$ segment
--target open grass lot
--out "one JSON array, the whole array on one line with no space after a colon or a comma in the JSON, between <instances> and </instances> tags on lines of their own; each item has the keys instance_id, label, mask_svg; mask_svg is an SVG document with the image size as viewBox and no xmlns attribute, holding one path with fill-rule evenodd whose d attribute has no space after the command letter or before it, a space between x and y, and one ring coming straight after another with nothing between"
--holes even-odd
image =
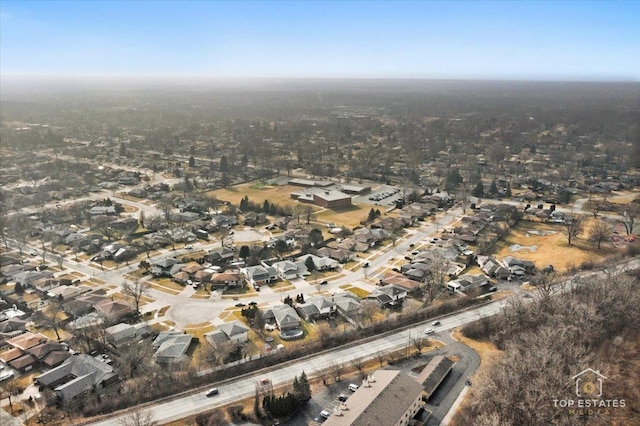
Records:
<instances>
[{"instance_id":1,"label":"open grass lot","mask_svg":"<svg viewBox=\"0 0 640 426\"><path fill-rule=\"evenodd\" d=\"M354 228L360 225L360 221L365 220L369 212L369 210L354 204L352 206L334 210L323 210L315 215L316 219L320 221L329 223L330 222L340 225L346 226L350 228Z\"/></svg>"},{"instance_id":2,"label":"open grass lot","mask_svg":"<svg viewBox=\"0 0 640 426\"><path fill-rule=\"evenodd\" d=\"M551 264L560 272L565 272L570 266L579 266L585 261L598 262L617 252L617 249L604 246L599 250L591 243L586 240L593 222L592 218L585 221L584 231L573 241L573 245L569 246L566 238L560 231L560 226L535 222L521 221L509 231L506 237L495 245L491 253L499 257L510 256L533 261L538 269ZM514 244L526 247L517 251L512 251ZM547 233L545 235L535 235L530 231ZM532 252L528 247L536 247Z\"/></svg>"}]
</instances>

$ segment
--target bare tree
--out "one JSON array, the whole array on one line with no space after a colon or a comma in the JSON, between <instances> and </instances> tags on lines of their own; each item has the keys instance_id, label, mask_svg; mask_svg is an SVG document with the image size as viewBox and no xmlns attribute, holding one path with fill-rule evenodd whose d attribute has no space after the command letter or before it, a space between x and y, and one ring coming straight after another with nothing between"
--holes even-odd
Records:
<instances>
[{"instance_id":1,"label":"bare tree","mask_svg":"<svg viewBox=\"0 0 640 426\"><path fill-rule=\"evenodd\" d=\"M133 298L135 306L136 312L139 315L140 302L142 298L148 291L150 287L150 282L147 280L143 280L137 279L133 281L125 281L123 285L123 292L124 294Z\"/></svg>"},{"instance_id":2,"label":"bare tree","mask_svg":"<svg viewBox=\"0 0 640 426\"><path fill-rule=\"evenodd\" d=\"M378 352L376 355L376 359L377 359L380 365L381 368L385 362L387 357L386 356L383 352Z\"/></svg>"},{"instance_id":3,"label":"bare tree","mask_svg":"<svg viewBox=\"0 0 640 426\"><path fill-rule=\"evenodd\" d=\"M427 346L427 341L421 336L417 336L419 337L412 338L412 343L416 349L418 353L421 353L422 349Z\"/></svg>"},{"instance_id":4,"label":"bare tree","mask_svg":"<svg viewBox=\"0 0 640 426\"><path fill-rule=\"evenodd\" d=\"M340 382L343 371L343 365L339 363L333 362L332 362L329 367L335 381L336 382Z\"/></svg>"},{"instance_id":5,"label":"bare tree","mask_svg":"<svg viewBox=\"0 0 640 426\"><path fill-rule=\"evenodd\" d=\"M426 290L426 303L428 304L432 303L436 296L444 287L446 277L450 266L449 261L439 254L435 254L432 258L426 275L424 279Z\"/></svg>"},{"instance_id":6,"label":"bare tree","mask_svg":"<svg viewBox=\"0 0 640 426\"><path fill-rule=\"evenodd\" d=\"M152 367L148 364L152 354L152 350L150 345L142 345L135 342L124 347L118 347L121 355L118 361L121 373L126 377L132 378L145 373Z\"/></svg>"},{"instance_id":7,"label":"bare tree","mask_svg":"<svg viewBox=\"0 0 640 426\"><path fill-rule=\"evenodd\" d=\"M381 313L381 309L377 302L373 300L364 300L361 305L363 319L368 323L372 323L376 316Z\"/></svg>"},{"instance_id":8,"label":"bare tree","mask_svg":"<svg viewBox=\"0 0 640 426\"><path fill-rule=\"evenodd\" d=\"M54 257L54 259L59 268L62 269L64 260L64 257L60 254L55 254Z\"/></svg>"},{"instance_id":9,"label":"bare tree","mask_svg":"<svg viewBox=\"0 0 640 426\"><path fill-rule=\"evenodd\" d=\"M331 375L331 371L327 368L323 368L325 367L318 369L317 373L320 377L322 381L325 386L328 386L328 379L329 379Z\"/></svg>"},{"instance_id":10,"label":"bare tree","mask_svg":"<svg viewBox=\"0 0 640 426\"><path fill-rule=\"evenodd\" d=\"M128 414L119 420L120 426L153 426L157 425L157 421L153 420L153 415L150 411L146 410L147 411L135 411Z\"/></svg>"},{"instance_id":11,"label":"bare tree","mask_svg":"<svg viewBox=\"0 0 640 426\"><path fill-rule=\"evenodd\" d=\"M303 210L305 217L307 226L309 223L310 225L310 221L313 214L313 208L309 205L305 205Z\"/></svg>"},{"instance_id":12,"label":"bare tree","mask_svg":"<svg viewBox=\"0 0 640 426\"><path fill-rule=\"evenodd\" d=\"M599 214L603 209L604 205L602 203L595 199L590 199L588 203L588 209L591 213L593 216L596 220Z\"/></svg>"},{"instance_id":13,"label":"bare tree","mask_svg":"<svg viewBox=\"0 0 640 426\"><path fill-rule=\"evenodd\" d=\"M60 330L62 327L61 323L64 312L64 308L63 301L57 298L50 298L46 310L42 314L42 318L41 320L44 326L53 330L55 333L58 341L61 341Z\"/></svg>"},{"instance_id":14,"label":"bare tree","mask_svg":"<svg viewBox=\"0 0 640 426\"><path fill-rule=\"evenodd\" d=\"M596 220L596 221L591 228L590 233L590 239L596 243L599 250L603 243L607 243L610 239L612 234L612 230L610 225L606 221L602 220Z\"/></svg>"},{"instance_id":15,"label":"bare tree","mask_svg":"<svg viewBox=\"0 0 640 426\"><path fill-rule=\"evenodd\" d=\"M567 215L565 219L564 223L561 224L560 231L567 239L569 245L571 246L573 239L577 237L581 233L583 229L584 220L581 216Z\"/></svg>"},{"instance_id":16,"label":"bare tree","mask_svg":"<svg viewBox=\"0 0 640 426\"><path fill-rule=\"evenodd\" d=\"M18 384L16 380L11 379L0 384L0 398L7 398L10 406L11 413L13 413L12 397L16 396L22 393L22 388Z\"/></svg>"},{"instance_id":17,"label":"bare tree","mask_svg":"<svg viewBox=\"0 0 640 426\"><path fill-rule=\"evenodd\" d=\"M361 358L356 358L350 361L351 365L359 372L361 377L364 377L364 370L365 364L364 360L360 359Z\"/></svg>"}]
</instances>

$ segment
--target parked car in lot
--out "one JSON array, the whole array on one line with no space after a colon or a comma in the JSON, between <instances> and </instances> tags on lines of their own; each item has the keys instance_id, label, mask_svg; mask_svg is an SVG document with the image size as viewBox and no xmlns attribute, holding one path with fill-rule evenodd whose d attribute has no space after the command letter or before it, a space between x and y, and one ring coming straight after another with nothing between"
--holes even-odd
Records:
<instances>
[{"instance_id":1,"label":"parked car in lot","mask_svg":"<svg viewBox=\"0 0 640 426\"><path fill-rule=\"evenodd\" d=\"M211 397L219 394L219 392L218 388L211 388L206 392L206 396L209 397Z\"/></svg>"},{"instance_id":2,"label":"parked car in lot","mask_svg":"<svg viewBox=\"0 0 640 426\"><path fill-rule=\"evenodd\" d=\"M320 416L326 419L328 419L329 418L331 414L330 412L326 410L322 410L320 414Z\"/></svg>"},{"instance_id":3,"label":"parked car in lot","mask_svg":"<svg viewBox=\"0 0 640 426\"><path fill-rule=\"evenodd\" d=\"M353 392L354 392L358 389L358 385L354 384L349 384L348 389Z\"/></svg>"},{"instance_id":4,"label":"parked car in lot","mask_svg":"<svg viewBox=\"0 0 640 426\"><path fill-rule=\"evenodd\" d=\"M428 329L425 329L424 333L427 334L431 334L435 333L435 330L431 328L426 328Z\"/></svg>"},{"instance_id":5,"label":"parked car in lot","mask_svg":"<svg viewBox=\"0 0 640 426\"><path fill-rule=\"evenodd\" d=\"M348 399L348 395L341 393L338 398L338 399L340 402L344 402Z\"/></svg>"}]
</instances>

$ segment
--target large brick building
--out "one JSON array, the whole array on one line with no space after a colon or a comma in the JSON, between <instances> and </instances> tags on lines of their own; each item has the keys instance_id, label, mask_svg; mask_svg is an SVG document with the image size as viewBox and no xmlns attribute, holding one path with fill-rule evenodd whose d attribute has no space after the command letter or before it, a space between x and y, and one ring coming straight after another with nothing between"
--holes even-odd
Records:
<instances>
[{"instance_id":1,"label":"large brick building","mask_svg":"<svg viewBox=\"0 0 640 426\"><path fill-rule=\"evenodd\" d=\"M340 191L334 190L327 190L322 192L313 193L313 204L330 209L351 206L351 196Z\"/></svg>"}]
</instances>

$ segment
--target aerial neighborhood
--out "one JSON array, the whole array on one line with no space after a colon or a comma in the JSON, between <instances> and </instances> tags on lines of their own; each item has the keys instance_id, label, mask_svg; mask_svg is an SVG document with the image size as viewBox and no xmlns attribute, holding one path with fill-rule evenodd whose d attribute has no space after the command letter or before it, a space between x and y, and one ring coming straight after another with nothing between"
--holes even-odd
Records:
<instances>
[{"instance_id":1,"label":"aerial neighborhood","mask_svg":"<svg viewBox=\"0 0 640 426\"><path fill-rule=\"evenodd\" d=\"M185 424L197 424L214 410L229 421L242 419L264 424L290 419L307 424L347 425L440 424L463 387L472 389L479 363L468 324L478 320L491 330L490 316L553 294L553 284L572 282L594 270L637 259L640 215L640 155L615 125L602 133L578 112L572 123L541 111L532 100L521 100L527 113L509 111L497 103L471 116L455 103L445 112L415 110L411 119L403 115L410 101L389 93L390 103L375 104L355 91L348 105L337 100L297 112L284 102L271 112L266 94L254 94L261 111L250 119L227 119L238 105L228 104L218 119L187 118L162 124L162 111L150 108L140 126L113 107L100 116L80 101L86 118L60 112L46 121L44 105L27 114L11 104L3 107L0 190L1 228L0 275L0 386L7 402L2 409L35 422L106 422L115 411L123 418L135 413L139 404L176 399L201 407L185 416ZM241 403L260 397L253 412ZM238 386L239 397L224 396L231 386ZM621 105L630 105L630 99L621 94ZM306 103L303 92L290 95ZM459 320L456 314L479 311ZM107 119L114 125L92 126Z\"/></svg>"}]
</instances>

